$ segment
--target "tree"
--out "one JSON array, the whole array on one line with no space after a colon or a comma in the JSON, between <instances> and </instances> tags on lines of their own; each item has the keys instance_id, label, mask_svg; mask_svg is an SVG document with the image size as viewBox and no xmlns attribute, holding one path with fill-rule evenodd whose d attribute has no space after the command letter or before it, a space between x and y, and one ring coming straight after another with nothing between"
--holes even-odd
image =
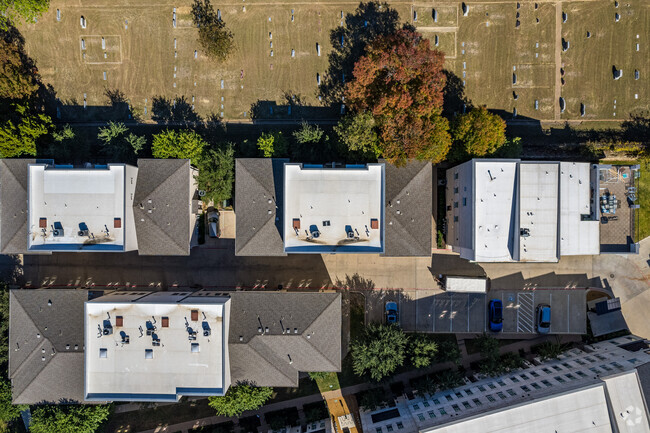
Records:
<instances>
[{"instance_id":1,"label":"tree","mask_svg":"<svg viewBox=\"0 0 650 433\"><path fill-rule=\"evenodd\" d=\"M168 158L189 159L196 165L200 159L207 144L198 133L191 130L182 130L178 131L167 129L153 136L152 151L154 158Z\"/></svg>"},{"instance_id":2,"label":"tree","mask_svg":"<svg viewBox=\"0 0 650 433\"><path fill-rule=\"evenodd\" d=\"M234 48L233 36L232 32L227 29L225 24L215 12L211 4L210 0L195 0L192 7L192 15L194 24L198 26L199 42L206 55L220 61L226 60Z\"/></svg>"},{"instance_id":3,"label":"tree","mask_svg":"<svg viewBox=\"0 0 650 433\"><path fill-rule=\"evenodd\" d=\"M197 162L198 174L195 178L198 184L198 188L207 192L201 199L206 203L212 202L216 204L231 198L234 179L234 165L235 165L233 145L229 143L222 148L206 151L203 156Z\"/></svg>"},{"instance_id":4,"label":"tree","mask_svg":"<svg viewBox=\"0 0 650 433\"><path fill-rule=\"evenodd\" d=\"M10 104L10 111L0 123L0 158L6 158L17 157L25 155L35 156L37 140L48 133L52 125L51 119L47 115L32 111L26 101L18 103Z\"/></svg>"},{"instance_id":5,"label":"tree","mask_svg":"<svg viewBox=\"0 0 650 433\"><path fill-rule=\"evenodd\" d=\"M25 54L19 40L6 38L4 39L0 38L0 99L22 99L30 96L38 89L39 85L37 70L32 61Z\"/></svg>"},{"instance_id":6,"label":"tree","mask_svg":"<svg viewBox=\"0 0 650 433\"><path fill-rule=\"evenodd\" d=\"M436 373L434 380L437 384L438 389L443 390L451 389L463 384L463 376L455 369L449 369Z\"/></svg>"},{"instance_id":7,"label":"tree","mask_svg":"<svg viewBox=\"0 0 650 433\"><path fill-rule=\"evenodd\" d=\"M337 154L335 143L330 138L319 126L310 124L303 122L300 129L293 132L293 140L291 148L291 154L294 159L305 162L320 162L326 160L332 160L336 158Z\"/></svg>"},{"instance_id":8,"label":"tree","mask_svg":"<svg viewBox=\"0 0 650 433\"><path fill-rule=\"evenodd\" d=\"M392 34L397 30L400 23L399 14L396 9L391 8L387 3L381 3L377 1L360 2L354 13L345 14L345 26L338 26L330 31L330 41L333 49L328 56L329 65L324 81L319 88L320 94L326 102L339 104L344 93L345 83L351 79L354 66L358 59L366 54L366 47L379 36ZM410 25L404 24L405 29Z\"/></svg>"},{"instance_id":9,"label":"tree","mask_svg":"<svg viewBox=\"0 0 650 433\"><path fill-rule=\"evenodd\" d=\"M6 379L2 378L0 381L0 431L5 431L7 424L19 418L22 411L28 409L28 405L16 405L12 404L12 391L10 382Z\"/></svg>"},{"instance_id":10,"label":"tree","mask_svg":"<svg viewBox=\"0 0 650 433\"><path fill-rule=\"evenodd\" d=\"M484 333L476 341L478 347L481 354L482 359L479 364L479 372L489 375L495 375L500 372L499 359L500 361L499 352L499 341L485 333Z\"/></svg>"},{"instance_id":11,"label":"tree","mask_svg":"<svg viewBox=\"0 0 650 433\"><path fill-rule=\"evenodd\" d=\"M146 143L146 138L142 136L138 136L130 132L128 128L123 123L110 121L106 127L99 127L98 138L102 144L102 150L105 155L116 161L123 162L129 162L134 160L136 155L140 152Z\"/></svg>"},{"instance_id":12,"label":"tree","mask_svg":"<svg viewBox=\"0 0 650 433\"><path fill-rule=\"evenodd\" d=\"M438 342L438 350L435 357L435 361L438 363L448 362L452 362L456 364L460 364L461 357L461 353L455 338L452 340L446 338L443 340Z\"/></svg>"},{"instance_id":13,"label":"tree","mask_svg":"<svg viewBox=\"0 0 650 433\"><path fill-rule=\"evenodd\" d=\"M0 30L7 30L12 23L17 23L21 21L28 22L33 22L49 9L49 0L0 0Z\"/></svg>"},{"instance_id":14,"label":"tree","mask_svg":"<svg viewBox=\"0 0 650 433\"><path fill-rule=\"evenodd\" d=\"M377 134L375 120L372 114L368 112L360 112L346 115L334 128L339 140L346 148L352 157L364 160L372 160L381 156L381 151Z\"/></svg>"},{"instance_id":15,"label":"tree","mask_svg":"<svg viewBox=\"0 0 650 433\"><path fill-rule=\"evenodd\" d=\"M111 411L111 406L97 405L43 405L35 408L32 412L32 417L30 427L30 433L94 433L99 427L108 417Z\"/></svg>"},{"instance_id":16,"label":"tree","mask_svg":"<svg viewBox=\"0 0 650 433\"><path fill-rule=\"evenodd\" d=\"M229 388L225 396L221 397L209 397L209 405L216 411L217 415L231 417L240 415L245 411L258 409L270 398L273 392L273 388L267 387L257 387L253 384L248 382L240 382Z\"/></svg>"},{"instance_id":17,"label":"tree","mask_svg":"<svg viewBox=\"0 0 650 433\"><path fill-rule=\"evenodd\" d=\"M283 136L281 131L262 133L257 142L257 146L264 157L282 157L286 156L288 144L286 138Z\"/></svg>"},{"instance_id":18,"label":"tree","mask_svg":"<svg viewBox=\"0 0 650 433\"><path fill-rule=\"evenodd\" d=\"M487 111L485 107L474 108L467 113L458 115L453 122L451 130L454 143L454 149L459 159L466 158L482 157L493 154L507 142L505 133L506 127L505 121L498 116Z\"/></svg>"},{"instance_id":19,"label":"tree","mask_svg":"<svg viewBox=\"0 0 650 433\"><path fill-rule=\"evenodd\" d=\"M443 92L446 79L442 69L444 54L436 50L430 50L429 41L416 32L409 30L399 30L394 35L378 37L367 49L367 54L355 64L353 75L355 79L346 84L346 101L354 111L369 111L374 116L380 139L380 148L384 157L392 163L400 165L412 158L438 163L445 158L451 146L448 121L442 116Z\"/></svg>"},{"instance_id":20,"label":"tree","mask_svg":"<svg viewBox=\"0 0 650 433\"><path fill-rule=\"evenodd\" d=\"M378 387L364 391L361 395L359 401L359 405L366 411L373 411L385 405L388 398L386 393L382 387Z\"/></svg>"},{"instance_id":21,"label":"tree","mask_svg":"<svg viewBox=\"0 0 650 433\"><path fill-rule=\"evenodd\" d=\"M351 351L353 363L353 371L359 376L369 373L373 380L378 381L394 372L399 367L403 365L406 357L406 349L408 342L408 337L399 327L393 324L370 324L365 329L362 337L354 341L351 345Z\"/></svg>"},{"instance_id":22,"label":"tree","mask_svg":"<svg viewBox=\"0 0 650 433\"><path fill-rule=\"evenodd\" d=\"M419 368L428 367L434 359L438 350L438 345L429 335L423 334L415 334L411 336L409 343L410 360L414 367Z\"/></svg>"}]
</instances>

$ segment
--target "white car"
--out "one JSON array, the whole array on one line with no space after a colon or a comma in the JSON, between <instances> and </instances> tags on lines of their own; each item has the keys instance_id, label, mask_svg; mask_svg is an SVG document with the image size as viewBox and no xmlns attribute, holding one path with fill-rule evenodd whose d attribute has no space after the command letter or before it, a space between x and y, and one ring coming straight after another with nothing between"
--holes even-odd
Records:
<instances>
[{"instance_id":1,"label":"white car","mask_svg":"<svg viewBox=\"0 0 650 433\"><path fill-rule=\"evenodd\" d=\"M219 229L219 216L218 212L210 212L208 215L208 219L209 237L214 238L218 238L220 234Z\"/></svg>"}]
</instances>

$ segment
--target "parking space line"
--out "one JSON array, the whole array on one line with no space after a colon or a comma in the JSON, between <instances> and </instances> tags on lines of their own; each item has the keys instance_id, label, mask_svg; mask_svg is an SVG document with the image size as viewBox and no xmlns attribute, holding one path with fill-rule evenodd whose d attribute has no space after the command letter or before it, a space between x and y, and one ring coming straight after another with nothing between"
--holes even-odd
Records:
<instances>
[{"instance_id":1,"label":"parking space line","mask_svg":"<svg viewBox=\"0 0 650 433\"><path fill-rule=\"evenodd\" d=\"M517 301L519 305L517 312L517 332L523 332L532 333L533 329L534 313L533 314L534 297L534 293L517 293Z\"/></svg>"}]
</instances>

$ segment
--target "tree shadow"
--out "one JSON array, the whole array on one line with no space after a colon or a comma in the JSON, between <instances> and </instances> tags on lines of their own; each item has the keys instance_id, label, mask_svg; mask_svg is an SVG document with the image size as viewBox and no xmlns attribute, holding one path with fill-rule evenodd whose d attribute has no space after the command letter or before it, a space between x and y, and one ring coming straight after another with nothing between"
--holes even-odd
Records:
<instances>
[{"instance_id":1,"label":"tree shadow","mask_svg":"<svg viewBox=\"0 0 650 433\"><path fill-rule=\"evenodd\" d=\"M345 24L334 29L330 33L330 39L333 49L328 58L329 64L325 78L320 87L320 94L326 103L331 104L340 103L344 92L345 81L351 81L354 65L366 52L366 46L378 37L393 34L399 27L399 13L387 4L374 1L361 2L354 13L348 13L345 17ZM415 29L409 24L404 24L403 28Z\"/></svg>"},{"instance_id":2,"label":"tree shadow","mask_svg":"<svg viewBox=\"0 0 650 433\"><path fill-rule=\"evenodd\" d=\"M194 111L194 106L186 100L185 95L171 99L163 96L155 96L152 100L152 119L159 124L170 125L178 125L187 126L202 122L202 118Z\"/></svg>"},{"instance_id":3,"label":"tree shadow","mask_svg":"<svg viewBox=\"0 0 650 433\"><path fill-rule=\"evenodd\" d=\"M316 106L306 105L300 95L295 95L288 92L284 92L284 99L285 103L279 103L275 101L265 100L258 100L251 105L250 112L251 119L254 123L257 121L280 120L298 120L307 118L312 119L336 119L338 116L338 111L332 107Z\"/></svg>"},{"instance_id":4,"label":"tree shadow","mask_svg":"<svg viewBox=\"0 0 650 433\"><path fill-rule=\"evenodd\" d=\"M443 115L448 118L451 118L456 115L469 110L472 106L472 102L465 94L465 89L462 80L453 72L445 69L443 72L446 77L446 83L443 92Z\"/></svg>"}]
</instances>

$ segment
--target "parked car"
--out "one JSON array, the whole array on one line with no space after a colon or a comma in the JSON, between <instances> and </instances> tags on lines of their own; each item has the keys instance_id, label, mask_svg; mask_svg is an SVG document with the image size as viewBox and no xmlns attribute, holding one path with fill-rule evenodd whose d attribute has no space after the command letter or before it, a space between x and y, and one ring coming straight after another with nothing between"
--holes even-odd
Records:
<instances>
[{"instance_id":1,"label":"parked car","mask_svg":"<svg viewBox=\"0 0 650 433\"><path fill-rule=\"evenodd\" d=\"M546 304L539 304L536 308L536 323L535 327L537 332L543 334L547 334L550 332L551 316L551 309L550 305Z\"/></svg>"},{"instance_id":2,"label":"parked car","mask_svg":"<svg viewBox=\"0 0 650 433\"><path fill-rule=\"evenodd\" d=\"M209 237L213 238L217 238L220 236L219 227L219 216L218 212L210 212L208 215Z\"/></svg>"},{"instance_id":3,"label":"parked car","mask_svg":"<svg viewBox=\"0 0 650 433\"><path fill-rule=\"evenodd\" d=\"M388 301L390 302L386 302L385 306L386 320L387 323L397 323L398 319L398 310L397 303L392 301Z\"/></svg>"},{"instance_id":4,"label":"parked car","mask_svg":"<svg viewBox=\"0 0 650 433\"><path fill-rule=\"evenodd\" d=\"M488 308L489 324L490 331L495 332L501 332L503 325L503 307L501 299L494 299L490 300Z\"/></svg>"}]
</instances>

